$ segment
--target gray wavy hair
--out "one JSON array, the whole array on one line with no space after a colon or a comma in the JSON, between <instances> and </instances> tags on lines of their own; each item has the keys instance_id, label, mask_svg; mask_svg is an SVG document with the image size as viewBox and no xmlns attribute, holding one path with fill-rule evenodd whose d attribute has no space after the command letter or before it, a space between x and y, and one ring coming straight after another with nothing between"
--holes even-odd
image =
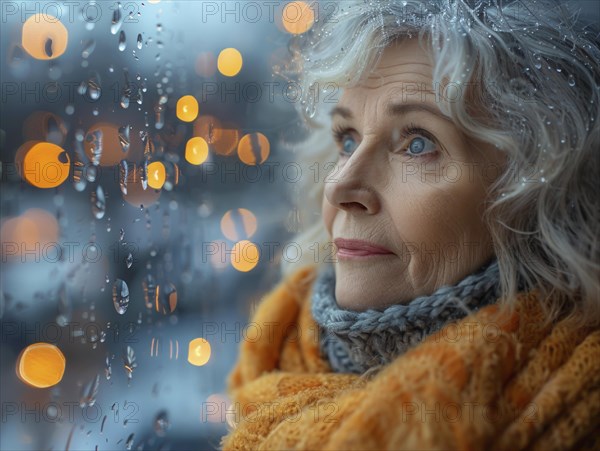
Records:
<instances>
[{"instance_id":1,"label":"gray wavy hair","mask_svg":"<svg viewBox=\"0 0 600 451\"><path fill-rule=\"evenodd\" d=\"M510 304L523 283L527 289L536 288L546 297L549 317L553 318L565 303L576 300L591 323L600 320L600 122L600 35L594 25L583 23L574 11L556 1L486 1L472 2L457 0L416 1L348 1L337 3L332 15L320 18L309 32L290 41L292 56L289 73L296 74L303 94L301 112L311 132L308 140L298 146L300 159L306 169L305 186L299 190L308 196L298 202L304 227L295 240L303 249L303 258L296 262L282 261L282 275L299 265L322 262L324 254L315 260L315 242L323 250L328 238L319 213L323 190L322 176L316 184L309 166L317 163L322 168L337 155L326 125L323 100L314 101L321 88L333 84L342 88L352 86L368 75L385 47L394 40L406 36L416 36L434 58L433 86L441 86L444 79L462 87L464 95L439 106L467 136L492 144L507 155L507 166L495 183L485 216L492 237L501 275L502 302ZM473 112L474 105L485 110L483 114ZM333 9L321 2L324 12Z\"/></svg>"}]
</instances>

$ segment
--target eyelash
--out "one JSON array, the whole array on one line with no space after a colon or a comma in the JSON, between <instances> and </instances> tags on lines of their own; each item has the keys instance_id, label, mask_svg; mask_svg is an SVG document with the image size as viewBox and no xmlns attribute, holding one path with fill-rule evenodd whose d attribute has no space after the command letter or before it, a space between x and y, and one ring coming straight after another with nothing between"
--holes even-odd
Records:
<instances>
[{"instance_id":1,"label":"eyelash","mask_svg":"<svg viewBox=\"0 0 600 451\"><path fill-rule=\"evenodd\" d=\"M428 139L438 146L438 143L431 133L411 122L401 130L399 139L401 142L414 135L419 135ZM335 126L332 131L335 142L341 144L345 136L351 134L352 129L345 127ZM412 158L430 158L438 153L438 150L421 155L408 155ZM340 155L346 155L344 151L340 150Z\"/></svg>"}]
</instances>

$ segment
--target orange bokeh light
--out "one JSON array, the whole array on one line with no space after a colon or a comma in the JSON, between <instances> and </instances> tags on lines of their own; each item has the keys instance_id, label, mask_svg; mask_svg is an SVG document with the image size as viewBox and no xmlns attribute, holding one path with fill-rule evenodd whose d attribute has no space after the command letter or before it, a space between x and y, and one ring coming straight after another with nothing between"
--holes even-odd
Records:
<instances>
[{"instance_id":1,"label":"orange bokeh light","mask_svg":"<svg viewBox=\"0 0 600 451\"><path fill-rule=\"evenodd\" d=\"M315 15L314 10L310 7L313 5L302 1L293 1L287 4L286 4L283 10L281 19L283 27L289 33L297 35L307 32L313 25L315 21Z\"/></svg>"},{"instance_id":2,"label":"orange bokeh light","mask_svg":"<svg viewBox=\"0 0 600 451\"><path fill-rule=\"evenodd\" d=\"M22 178L32 185L39 188L54 188L61 185L68 177L70 172L70 159L65 150L54 144L41 141L27 141L18 148L15 158L15 162Z\"/></svg>"},{"instance_id":3,"label":"orange bokeh light","mask_svg":"<svg viewBox=\"0 0 600 451\"><path fill-rule=\"evenodd\" d=\"M241 239L247 239L253 236L257 229L257 221L255 215L249 210L242 208L227 211L223 216L221 220L221 230L225 236L227 238L232 241L237 241Z\"/></svg>"},{"instance_id":4,"label":"orange bokeh light","mask_svg":"<svg viewBox=\"0 0 600 451\"><path fill-rule=\"evenodd\" d=\"M184 122L192 122L197 118L199 110L198 102L194 97L190 95L186 95L179 99L176 105L176 114L179 119Z\"/></svg>"},{"instance_id":5,"label":"orange bokeh light","mask_svg":"<svg viewBox=\"0 0 600 451\"><path fill-rule=\"evenodd\" d=\"M29 17L24 23L22 29L22 45L26 52L33 57L40 60L49 60L57 58L66 51L68 42L68 31L58 18L45 13L43 14L35 14Z\"/></svg>"},{"instance_id":6,"label":"orange bokeh light","mask_svg":"<svg viewBox=\"0 0 600 451\"><path fill-rule=\"evenodd\" d=\"M193 137L186 143L185 154L185 159L191 164L195 165L199 165L203 163L207 160L209 153L209 148L208 144L204 138L200 137Z\"/></svg>"},{"instance_id":7,"label":"orange bokeh light","mask_svg":"<svg viewBox=\"0 0 600 451\"><path fill-rule=\"evenodd\" d=\"M257 246L253 243L247 240L243 240L234 244L231 254L231 264L237 271L244 272L250 271L258 264L259 258L259 251Z\"/></svg>"},{"instance_id":8,"label":"orange bokeh light","mask_svg":"<svg viewBox=\"0 0 600 451\"><path fill-rule=\"evenodd\" d=\"M243 59L241 53L237 49L233 48L226 48L220 52L217 61L217 65L219 72L223 75L228 77L232 77L236 75L241 71L243 64Z\"/></svg>"},{"instance_id":9,"label":"orange bokeh light","mask_svg":"<svg viewBox=\"0 0 600 451\"><path fill-rule=\"evenodd\" d=\"M62 379L66 365L66 358L57 346L47 343L36 343L29 346L22 351L17 360L16 369L16 373L20 380L29 385L38 388L45 388L53 386L59 383Z\"/></svg>"},{"instance_id":10,"label":"orange bokeh light","mask_svg":"<svg viewBox=\"0 0 600 451\"><path fill-rule=\"evenodd\" d=\"M242 162L248 165L255 165L264 163L270 154L270 144L266 136L261 133L246 134L239 142L238 147L238 156Z\"/></svg>"},{"instance_id":11,"label":"orange bokeh light","mask_svg":"<svg viewBox=\"0 0 600 451\"><path fill-rule=\"evenodd\" d=\"M188 362L195 366L202 366L206 364L210 359L211 355L211 345L206 339L202 338L197 338L190 341L189 345L188 358Z\"/></svg>"}]
</instances>

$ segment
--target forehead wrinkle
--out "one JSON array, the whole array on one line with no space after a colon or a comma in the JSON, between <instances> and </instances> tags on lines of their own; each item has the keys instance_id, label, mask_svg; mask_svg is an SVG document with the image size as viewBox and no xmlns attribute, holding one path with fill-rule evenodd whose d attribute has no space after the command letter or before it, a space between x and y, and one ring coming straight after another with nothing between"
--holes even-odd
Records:
<instances>
[{"instance_id":1,"label":"forehead wrinkle","mask_svg":"<svg viewBox=\"0 0 600 451\"><path fill-rule=\"evenodd\" d=\"M425 84L426 87L431 88L433 81L431 77L421 73L409 72L405 72L403 73L395 74L384 77L369 77L366 82L360 85L361 86L367 89L374 89L395 83L402 84L414 84L421 85ZM408 76L412 77L405 79Z\"/></svg>"},{"instance_id":2,"label":"forehead wrinkle","mask_svg":"<svg viewBox=\"0 0 600 451\"><path fill-rule=\"evenodd\" d=\"M419 66L424 66L429 69L433 68L429 62L405 62L403 63L394 63L384 66L378 66L373 70L377 72L380 71L385 71L398 68L399 67L410 65Z\"/></svg>"}]
</instances>

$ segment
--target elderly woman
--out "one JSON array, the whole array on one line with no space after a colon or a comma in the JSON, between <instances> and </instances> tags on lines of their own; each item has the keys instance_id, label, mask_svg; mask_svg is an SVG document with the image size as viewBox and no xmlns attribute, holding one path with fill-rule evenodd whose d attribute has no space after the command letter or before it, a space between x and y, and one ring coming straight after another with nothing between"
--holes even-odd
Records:
<instances>
[{"instance_id":1,"label":"elderly woman","mask_svg":"<svg viewBox=\"0 0 600 451\"><path fill-rule=\"evenodd\" d=\"M598 201L600 134L600 50L598 36L572 20L573 15L555 2L479 2L475 7L463 1L346 1L292 46L300 63L300 80L311 96L334 83L344 90L327 115L334 140L325 138L326 128L317 128L301 149L313 163L336 160L326 179L306 191L322 202L322 219L298 237L306 259L285 269L283 281L261 301L250 320L262 330L259 338L242 342L239 361L229 377L231 432L221 440L223 449L575 449L600 446L600 210ZM310 123L324 117L317 104L305 103ZM333 243L333 259L324 251L326 243Z\"/></svg>"}]
</instances>

